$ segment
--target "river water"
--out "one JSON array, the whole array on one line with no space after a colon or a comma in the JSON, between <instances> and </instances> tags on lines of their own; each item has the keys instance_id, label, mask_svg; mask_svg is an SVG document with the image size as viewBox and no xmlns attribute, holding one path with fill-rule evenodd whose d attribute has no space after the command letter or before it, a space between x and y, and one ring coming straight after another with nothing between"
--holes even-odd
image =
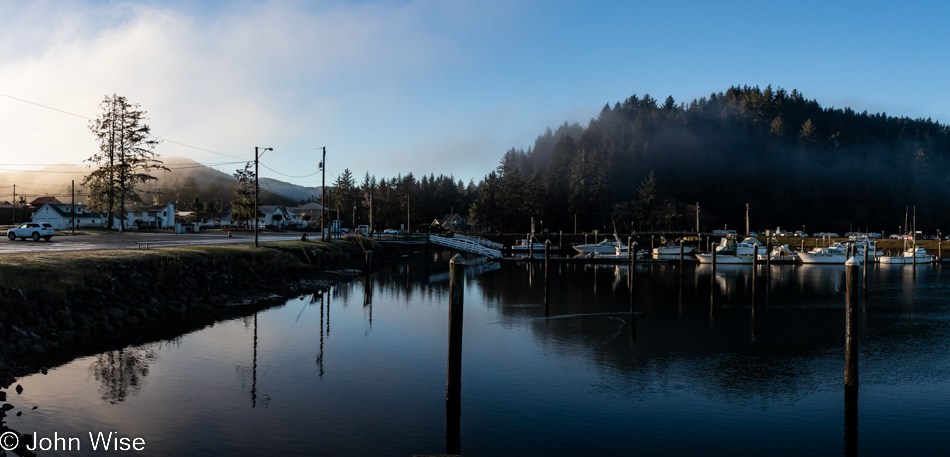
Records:
<instances>
[{"instance_id":1,"label":"river water","mask_svg":"<svg viewBox=\"0 0 950 457\"><path fill-rule=\"evenodd\" d=\"M859 388L846 399L844 383L844 266L776 266L760 267L753 304L751 266L718 266L714 279L707 265L638 265L634 314L629 312L628 266L556 264L550 273L549 306L544 306L544 274L540 265L473 263L465 287L460 428L448 426L445 400L448 320L448 256L443 253L395 267L316 296L304 296L250 316L226 321L165 341L122 348L79 359L18 380L22 395L9 388L7 425L21 432L65 440L44 442L59 448L39 455L97 455L88 433L140 438L141 456L300 455L312 456L441 454L456 439L464 456L529 455L938 455L950 450L950 284L940 266L877 266L869 271L870 290L860 305Z\"/></svg>"}]
</instances>

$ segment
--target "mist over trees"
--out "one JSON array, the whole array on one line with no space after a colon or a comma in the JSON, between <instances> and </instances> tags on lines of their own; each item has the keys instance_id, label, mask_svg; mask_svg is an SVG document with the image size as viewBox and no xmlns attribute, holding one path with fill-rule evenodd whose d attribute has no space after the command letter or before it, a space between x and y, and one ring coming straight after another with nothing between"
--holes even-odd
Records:
<instances>
[{"instance_id":1,"label":"mist over trees","mask_svg":"<svg viewBox=\"0 0 950 457\"><path fill-rule=\"evenodd\" d=\"M725 227L744 228L745 203L750 203L752 230L781 227L791 230L834 231L863 230L897 232L907 205L916 205L919 230L950 229L950 130L932 119L914 119L825 107L794 90L742 86L683 104L668 96L661 104L648 95L630 97L612 107L607 104L586 128L569 123L543 133L528 150L511 149L503 155L496 170L489 173L474 190L470 214L475 219L491 223L494 231L527 232L532 215L553 231L573 232L575 216L578 230L611 229L614 223L619 230L695 230L697 202L700 207L700 226L705 231Z\"/></svg>"}]
</instances>

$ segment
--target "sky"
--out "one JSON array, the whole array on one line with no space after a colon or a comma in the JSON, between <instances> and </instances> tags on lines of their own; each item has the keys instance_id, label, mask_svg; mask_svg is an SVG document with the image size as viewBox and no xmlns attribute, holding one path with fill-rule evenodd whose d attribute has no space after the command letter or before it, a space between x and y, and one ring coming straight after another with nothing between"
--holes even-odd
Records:
<instances>
[{"instance_id":1,"label":"sky","mask_svg":"<svg viewBox=\"0 0 950 457\"><path fill-rule=\"evenodd\" d=\"M105 95L120 94L146 111L152 134L165 140L156 150L162 157L185 157L230 173L254 158L254 147L274 147L260 157L261 175L306 186L320 186L320 148L326 147L327 184L346 168L360 181L365 173L378 176L443 174L477 182L497 166L502 154L511 148L528 149L547 127L577 122L584 126L604 108L635 94L686 102L739 85L795 89L824 106L950 122L950 61L945 54L950 38L950 2L940 1L615 1L421 0L393 1L38 1L0 0L0 172L38 169L53 164L82 164L99 148L88 127Z\"/></svg>"}]
</instances>

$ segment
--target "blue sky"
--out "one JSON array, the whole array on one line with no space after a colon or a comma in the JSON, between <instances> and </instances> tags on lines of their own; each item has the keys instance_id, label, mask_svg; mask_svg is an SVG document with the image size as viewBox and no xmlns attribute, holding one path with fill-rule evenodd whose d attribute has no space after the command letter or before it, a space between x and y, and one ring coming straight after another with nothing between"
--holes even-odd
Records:
<instances>
[{"instance_id":1,"label":"blue sky","mask_svg":"<svg viewBox=\"0 0 950 457\"><path fill-rule=\"evenodd\" d=\"M252 160L254 146L276 148L262 158L262 175L304 185L319 185L317 147L327 146L328 180L347 167L356 175L451 174L464 181L482 179L510 147L527 149L545 128L576 121L584 125L607 103L613 104L634 94L687 101L742 84L796 89L823 105L950 122L947 46L950 2L554 1L318 1L230 2L0 1L0 123L5 145L0 154L0 170L35 169L44 164L80 163L97 149L84 119L8 98L13 97L91 118L105 94L117 93L144 107L154 134L169 139L156 150L165 157L187 157L231 173L241 160Z\"/></svg>"}]
</instances>

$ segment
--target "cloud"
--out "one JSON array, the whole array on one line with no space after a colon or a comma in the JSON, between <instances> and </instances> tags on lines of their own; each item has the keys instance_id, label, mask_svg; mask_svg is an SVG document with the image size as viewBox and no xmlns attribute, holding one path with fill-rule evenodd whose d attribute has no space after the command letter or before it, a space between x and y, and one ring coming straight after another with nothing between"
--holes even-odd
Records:
<instances>
[{"instance_id":1,"label":"cloud","mask_svg":"<svg viewBox=\"0 0 950 457\"><path fill-rule=\"evenodd\" d=\"M200 14L176 5L120 3L5 3L2 9L16 12L0 22L3 42L20 46L3 46L3 62L0 66L0 92L92 118L103 95L115 93L141 104L156 135L225 154L249 157L252 146L281 146L287 149L321 146L333 141L338 145L355 144L379 131L393 133L388 143L396 145L410 128L406 118L429 116L413 110L419 88L465 58L446 31L454 25L464 27L475 19L457 14L441 2L339 3L318 9L305 2L237 2ZM0 122L12 129L7 151L28 151L37 163L80 162L97 148L82 119L0 97ZM160 148L160 154L188 156L204 162L231 159L165 142Z\"/></svg>"}]
</instances>

